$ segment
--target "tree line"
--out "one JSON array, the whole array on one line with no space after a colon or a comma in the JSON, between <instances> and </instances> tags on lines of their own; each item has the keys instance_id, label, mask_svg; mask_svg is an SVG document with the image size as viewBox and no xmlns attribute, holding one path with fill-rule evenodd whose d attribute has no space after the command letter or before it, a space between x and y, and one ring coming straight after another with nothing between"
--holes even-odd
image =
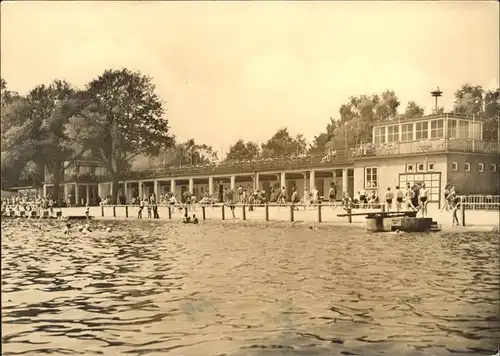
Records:
<instances>
[{"instance_id":1,"label":"tree line","mask_svg":"<svg viewBox=\"0 0 500 356\"><path fill-rule=\"evenodd\" d=\"M156 93L152 78L137 71L122 69L106 71L91 81L81 90L62 80L55 80L49 85L38 85L23 96L8 89L6 81L1 80L1 168L2 180L12 185L27 180L35 186L40 186L44 179L45 166L51 172L55 198L64 179L64 170L79 160L94 159L107 169L111 181L116 185L126 171L177 165L194 165L218 162L217 154L210 145L198 143L192 138L180 143L171 132L165 114L165 104ZM256 142L239 139L232 145L223 160L248 160L281 156L312 154L323 154L329 149L340 149L353 147L358 143L371 141L371 125L376 122L424 116L423 108L411 100L403 112L398 111L401 102L393 91L387 90L380 94L352 96L340 107L337 119L330 118L324 130L309 144L302 134L292 135L286 127L280 128L265 142L260 145ZM485 139L496 139L500 98L498 89L491 91L485 90L480 86L465 84L455 92L454 113L485 117ZM112 198L115 202L118 192L114 190Z\"/></svg>"}]
</instances>

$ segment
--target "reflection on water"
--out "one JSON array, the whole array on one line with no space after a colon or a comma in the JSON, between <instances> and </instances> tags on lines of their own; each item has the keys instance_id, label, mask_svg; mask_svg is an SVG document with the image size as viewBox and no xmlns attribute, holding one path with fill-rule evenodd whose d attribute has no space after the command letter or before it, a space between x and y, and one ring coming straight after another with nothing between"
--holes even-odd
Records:
<instances>
[{"instance_id":1,"label":"reflection on water","mask_svg":"<svg viewBox=\"0 0 500 356\"><path fill-rule=\"evenodd\" d=\"M363 231L345 228L257 227L230 225L186 225L155 221L111 222L95 222L94 227L101 230L85 235L75 232L65 236L58 222L4 221L2 227L2 277L3 355L93 355L438 355L490 355L495 354L499 338L499 246L497 233L437 234L421 235L368 234ZM113 232L107 233L101 229L114 224Z\"/></svg>"}]
</instances>

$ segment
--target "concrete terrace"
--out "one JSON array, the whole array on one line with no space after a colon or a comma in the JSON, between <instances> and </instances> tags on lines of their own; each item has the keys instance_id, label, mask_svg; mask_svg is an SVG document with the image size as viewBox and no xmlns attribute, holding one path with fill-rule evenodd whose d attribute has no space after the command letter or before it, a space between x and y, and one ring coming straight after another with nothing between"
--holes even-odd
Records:
<instances>
[{"instance_id":1,"label":"concrete terrace","mask_svg":"<svg viewBox=\"0 0 500 356\"><path fill-rule=\"evenodd\" d=\"M466 210L466 227L453 227L453 231L484 230L498 229L500 218L499 210L484 211L480 210ZM334 209L324 204L321 210L321 225L337 225L359 227L364 227L365 220L364 216L352 216L352 223L348 223L347 217L338 217L337 214L346 213L343 209L338 207ZM249 211L246 206L246 221L243 221L243 211L242 206L236 206L235 213L236 219L233 221L230 209L225 206L225 223L257 223L265 224L265 207L258 207L253 211ZM90 207L90 215L98 219L111 219L126 220L125 206L115 206L116 217L113 217L113 206L104 206L104 217L102 217L101 207ZM316 208L300 209L294 212L294 223L318 224L318 212ZM269 222L290 222L290 207L283 207L269 206ZM452 229L452 213L430 208L428 216L435 220L445 229ZM222 222L222 210L220 206L208 207L204 209L207 222ZM63 216L74 215L84 215L86 208L80 207L62 208ZM128 206L129 220L137 220L138 206ZM185 211L176 208L172 215L172 221L181 221ZM167 207L159 206L160 220L169 220ZM202 224L202 208L198 205L195 210L189 212L190 216L195 213ZM143 220L147 220L147 210L143 209ZM461 223L461 214L459 210L458 215ZM356 210L356 212L368 211L370 210Z\"/></svg>"}]
</instances>

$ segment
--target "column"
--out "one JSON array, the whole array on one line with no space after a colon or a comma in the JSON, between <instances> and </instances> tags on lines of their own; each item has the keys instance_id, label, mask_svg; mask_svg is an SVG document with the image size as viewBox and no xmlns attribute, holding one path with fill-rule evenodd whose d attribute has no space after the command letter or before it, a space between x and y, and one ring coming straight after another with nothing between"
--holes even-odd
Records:
<instances>
[{"instance_id":1,"label":"column","mask_svg":"<svg viewBox=\"0 0 500 356\"><path fill-rule=\"evenodd\" d=\"M259 190L260 190L259 173L256 173L255 175L255 179L254 183L255 185L254 189Z\"/></svg>"},{"instance_id":2,"label":"column","mask_svg":"<svg viewBox=\"0 0 500 356\"><path fill-rule=\"evenodd\" d=\"M208 188L209 192L208 192L210 196L214 196L214 189L213 185L214 181L213 182L213 177L209 177L208 183L209 187Z\"/></svg>"},{"instance_id":3,"label":"column","mask_svg":"<svg viewBox=\"0 0 500 356\"><path fill-rule=\"evenodd\" d=\"M75 183L75 205L76 205L80 204L79 197L80 199L79 194L78 183Z\"/></svg>"},{"instance_id":4,"label":"column","mask_svg":"<svg viewBox=\"0 0 500 356\"><path fill-rule=\"evenodd\" d=\"M171 179L170 184L170 192L174 195L175 195L176 187L176 183L174 179Z\"/></svg>"},{"instance_id":5,"label":"column","mask_svg":"<svg viewBox=\"0 0 500 356\"><path fill-rule=\"evenodd\" d=\"M159 200L159 185L158 180L154 180L154 194L157 201Z\"/></svg>"},{"instance_id":6,"label":"column","mask_svg":"<svg viewBox=\"0 0 500 356\"><path fill-rule=\"evenodd\" d=\"M315 185L315 172L316 171L312 170L310 172L310 182L309 187L310 191L312 191Z\"/></svg>"},{"instance_id":7,"label":"column","mask_svg":"<svg viewBox=\"0 0 500 356\"><path fill-rule=\"evenodd\" d=\"M113 196L113 192L115 188L113 182L110 182L109 185L110 186L109 193L110 196Z\"/></svg>"},{"instance_id":8,"label":"column","mask_svg":"<svg viewBox=\"0 0 500 356\"><path fill-rule=\"evenodd\" d=\"M125 197L126 203L127 205L130 201L128 190L128 182L126 181L124 181L123 188L124 186L123 190L124 188L124 193L123 193Z\"/></svg>"},{"instance_id":9,"label":"column","mask_svg":"<svg viewBox=\"0 0 500 356\"><path fill-rule=\"evenodd\" d=\"M144 199L143 192L143 183L144 182L140 181L138 183L138 198L142 201L143 197Z\"/></svg>"},{"instance_id":10,"label":"column","mask_svg":"<svg viewBox=\"0 0 500 356\"><path fill-rule=\"evenodd\" d=\"M230 189L234 191L236 187L235 187L236 185L236 181L235 183L236 177L237 176L233 175L230 178Z\"/></svg>"},{"instance_id":11,"label":"column","mask_svg":"<svg viewBox=\"0 0 500 356\"><path fill-rule=\"evenodd\" d=\"M286 174L285 172L281 172L280 177L280 188L281 188L285 187L286 189Z\"/></svg>"},{"instance_id":12,"label":"column","mask_svg":"<svg viewBox=\"0 0 500 356\"><path fill-rule=\"evenodd\" d=\"M101 183L98 183L97 188L97 193L98 197L102 199L103 198L102 195L102 188ZM67 198L67 193L66 184L64 187L65 189L65 193L64 191L65 197L65 201Z\"/></svg>"},{"instance_id":13,"label":"column","mask_svg":"<svg viewBox=\"0 0 500 356\"><path fill-rule=\"evenodd\" d=\"M343 168L342 171L342 188L343 196L347 194L348 192L348 168ZM351 198L353 198L352 196Z\"/></svg>"},{"instance_id":14,"label":"column","mask_svg":"<svg viewBox=\"0 0 500 356\"><path fill-rule=\"evenodd\" d=\"M304 187L304 192L307 188L308 190L307 179L307 172L305 172L303 173ZM301 192L300 192L301 194L303 193Z\"/></svg>"},{"instance_id":15,"label":"column","mask_svg":"<svg viewBox=\"0 0 500 356\"><path fill-rule=\"evenodd\" d=\"M193 194L194 192L194 180L193 178L189 178L189 193Z\"/></svg>"},{"instance_id":16,"label":"column","mask_svg":"<svg viewBox=\"0 0 500 356\"><path fill-rule=\"evenodd\" d=\"M42 195L43 193L43 197L44 199L47 195L47 186L45 183L43 186L43 191Z\"/></svg>"},{"instance_id":17,"label":"column","mask_svg":"<svg viewBox=\"0 0 500 356\"><path fill-rule=\"evenodd\" d=\"M90 187L88 183L86 186L86 204L90 204Z\"/></svg>"}]
</instances>

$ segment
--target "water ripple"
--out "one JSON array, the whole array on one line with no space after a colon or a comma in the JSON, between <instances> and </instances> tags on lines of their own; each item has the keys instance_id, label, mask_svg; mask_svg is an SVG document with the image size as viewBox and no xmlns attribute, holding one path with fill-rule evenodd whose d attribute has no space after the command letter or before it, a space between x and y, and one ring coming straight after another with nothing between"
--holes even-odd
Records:
<instances>
[{"instance_id":1,"label":"water ripple","mask_svg":"<svg viewBox=\"0 0 500 356\"><path fill-rule=\"evenodd\" d=\"M152 221L92 222L92 233L64 235L61 222L3 221L2 226L2 350L4 355L178 355L402 355L494 355L500 339L499 300L499 244L497 233L477 233L416 235L371 234L347 228L322 228L311 230L294 227L219 225L187 226L175 223Z\"/></svg>"}]
</instances>

